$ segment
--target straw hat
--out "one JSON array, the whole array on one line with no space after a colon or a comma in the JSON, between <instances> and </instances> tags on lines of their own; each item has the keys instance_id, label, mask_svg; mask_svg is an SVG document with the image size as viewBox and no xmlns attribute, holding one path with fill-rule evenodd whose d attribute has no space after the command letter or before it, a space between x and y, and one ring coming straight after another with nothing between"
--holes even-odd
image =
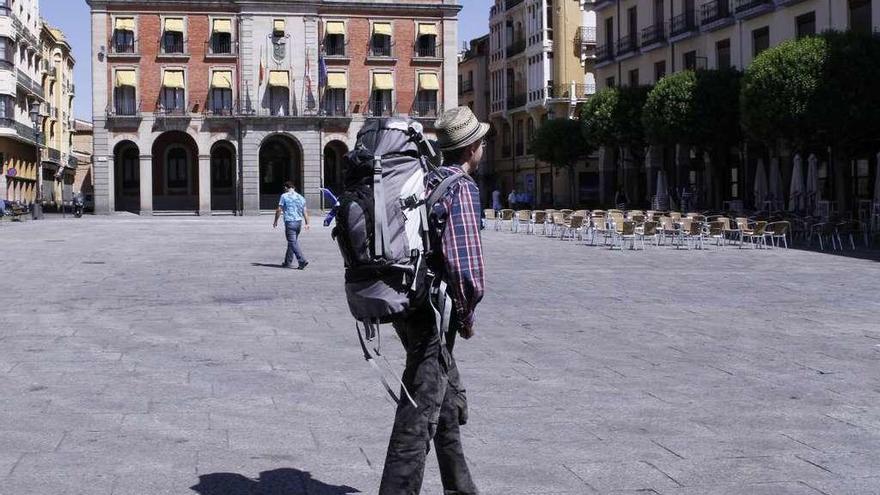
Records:
<instances>
[{"instance_id":1,"label":"straw hat","mask_svg":"<svg viewBox=\"0 0 880 495\"><path fill-rule=\"evenodd\" d=\"M463 148L474 143L486 135L490 128L489 124L479 122L477 118L468 107L459 107L445 111L435 122L434 125L436 129L438 138L438 145L441 151L446 151Z\"/></svg>"}]
</instances>

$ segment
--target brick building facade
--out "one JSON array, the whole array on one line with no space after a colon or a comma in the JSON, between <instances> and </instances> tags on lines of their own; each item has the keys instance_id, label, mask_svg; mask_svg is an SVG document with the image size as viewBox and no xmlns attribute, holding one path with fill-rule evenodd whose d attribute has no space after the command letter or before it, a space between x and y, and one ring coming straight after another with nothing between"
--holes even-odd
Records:
<instances>
[{"instance_id":1,"label":"brick building facade","mask_svg":"<svg viewBox=\"0 0 880 495\"><path fill-rule=\"evenodd\" d=\"M457 104L456 34L458 6L439 0L402 1L391 4L341 1L298 3L267 0L260 2L201 0L186 2L148 2L141 0L91 0L94 60L93 67L96 212L133 211L146 215L158 211L189 211L207 214L224 210L253 214L273 208L285 180L294 181L313 207L320 204L319 187L338 189L342 179L341 156L352 147L365 118L407 114L429 126L442 109Z\"/></svg>"}]
</instances>

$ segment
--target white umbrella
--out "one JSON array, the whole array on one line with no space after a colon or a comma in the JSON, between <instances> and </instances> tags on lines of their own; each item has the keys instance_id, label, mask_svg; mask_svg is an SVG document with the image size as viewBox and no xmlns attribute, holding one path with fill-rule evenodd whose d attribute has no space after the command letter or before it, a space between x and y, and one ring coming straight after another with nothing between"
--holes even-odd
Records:
<instances>
[{"instance_id":1,"label":"white umbrella","mask_svg":"<svg viewBox=\"0 0 880 495\"><path fill-rule=\"evenodd\" d=\"M806 194L810 201L807 205L807 209L814 214L820 197L820 192L818 186L818 159L813 153L808 158L808 169L806 185Z\"/></svg>"},{"instance_id":2,"label":"white umbrella","mask_svg":"<svg viewBox=\"0 0 880 495\"><path fill-rule=\"evenodd\" d=\"M774 203L783 198L782 187L782 180L780 170L779 159L776 157L770 159L769 191Z\"/></svg>"},{"instance_id":3,"label":"white umbrella","mask_svg":"<svg viewBox=\"0 0 880 495\"><path fill-rule=\"evenodd\" d=\"M768 190L767 179L763 160L759 158L757 162L755 177L753 184L754 184L754 189L755 207L759 210L763 209L763 203L767 195Z\"/></svg>"},{"instance_id":4,"label":"white umbrella","mask_svg":"<svg viewBox=\"0 0 880 495\"><path fill-rule=\"evenodd\" d=\"M877 157L877 162L875 176L874 193L873 200L875 204L880 204L880 153L878 153L876 159Z\"/></svg>"},{"instance_id":5,"label":"white umbrella","mask_svg":"<svg viewBox=\"0 0 880 495\"><path fill-rule=\"evenodd\" d=\"M668 208L668 186L665 172L662 169L658 171L657 176L656 188L657 208L661 210L664 210Z\"/></svg>"},{"instance_id":6,"label":"white umbrella","mask_svg":"<svg viewBox=\"0 0 880 495\"><path fill-rule=\"evenodd\" d=\"M802 159L800 154L796 154L793 159L793 165L789 196L789 211L802 211L804 208L804 192Z\"/></svg>"}]
</instances>

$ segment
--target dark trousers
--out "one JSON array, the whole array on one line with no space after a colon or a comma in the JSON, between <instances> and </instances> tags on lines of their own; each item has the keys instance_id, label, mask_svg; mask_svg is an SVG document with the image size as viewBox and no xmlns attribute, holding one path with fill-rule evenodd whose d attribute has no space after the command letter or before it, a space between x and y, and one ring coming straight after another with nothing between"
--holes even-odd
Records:
<instances>
[{"instance_id":1,"label":"dark trousers","mask_svg":"<svg viewBox=\"0 0 880 495\"><path fill-rule=\"evenodd\" d=\"M298 241L298 237L301 229L301 221L294 221L292 222L285 222L285 233L288 245L284 261L284 265L290 265L295 257L300 264L306 261L301 252Z\"/></svg>"},{"instance_id":2,"label":"dark trousers","mask_svg":"<svg viewBox=\"0 0 880 495\"><path fill-rule=\"evenodd\" d=\"M467 406L466 397L452 353L456 332L451 328L443 344L435 327L434 313L426 306L401 322L394 325L407 353L403 382L418 407L413 407L402 391L388 448L379 495L415 495L420 492L427 455L433 440L445 495L471 495L479 493L472 480L462 449L459 427L467 421Z\"/></svg>"}]
</instances>

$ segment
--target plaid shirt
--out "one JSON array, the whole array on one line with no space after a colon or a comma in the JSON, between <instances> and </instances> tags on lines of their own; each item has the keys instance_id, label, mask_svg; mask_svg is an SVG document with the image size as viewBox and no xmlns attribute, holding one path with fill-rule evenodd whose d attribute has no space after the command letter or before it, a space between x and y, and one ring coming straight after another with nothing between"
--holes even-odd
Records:
<instances>
[{"instance_id":1,"label":"plaid shirt","mask_svg":"<svg viewBox=\"0 0 880 495\"><path fill-rule=\"evenodd\" d=\"M484 291L484 271L480 231L481 219L479 190L473 179L463 173L460 166L448 166L444 165L427 177L427 195L446 177L459 172L463 176L448 188L443 196L435 204L430 214L430 220L435 232L440 230L442 239L432 239L432 243L441 242L443 267L432 267L447 282L456 313L464 327L469 328L473 325L475 308L482 298Z\"/></svg>"}]
</instances>

